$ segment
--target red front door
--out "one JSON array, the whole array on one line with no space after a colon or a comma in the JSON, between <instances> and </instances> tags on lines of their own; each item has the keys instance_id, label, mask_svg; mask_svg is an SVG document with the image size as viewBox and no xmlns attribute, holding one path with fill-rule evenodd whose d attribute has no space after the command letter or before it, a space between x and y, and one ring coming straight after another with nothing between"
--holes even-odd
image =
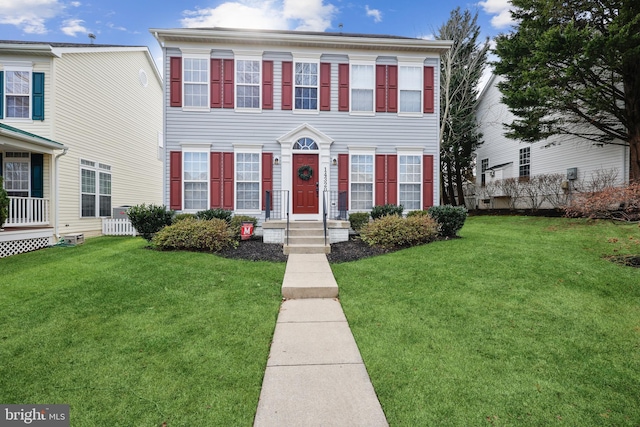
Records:
<instances>
[{"instance_id":1,"label":"red front door","mask_svg":"<svg viewBox=\"0 0 640 427\"><path fill-rule=\"evenodd\" d=\"M319 198L318 191L319 177L318 158L318 154L293 154L293 214L318 214L318 202ZM307 180L300 178L298 170L303 166L310 166L312 171L311 178Z\"/></svg>"}]
</instances>

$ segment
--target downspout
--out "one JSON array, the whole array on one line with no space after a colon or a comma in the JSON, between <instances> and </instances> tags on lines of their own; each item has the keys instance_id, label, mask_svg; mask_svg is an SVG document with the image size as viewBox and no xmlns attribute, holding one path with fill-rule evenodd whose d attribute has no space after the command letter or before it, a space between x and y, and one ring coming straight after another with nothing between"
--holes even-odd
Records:
<instances>
[{"instance_id":1,"label":"downspout","mask_svg":"<svg viewBox=\"0 0 640 427\"><path fill-rule=\"evenodd\" d=\"M69 148L65 147L62 153L57 154L54 159L55 186L55 219L54 232L58 240L60 238L59 227L59 177L58 158L62 156L67 154Z\"/></svg>"}]
</instances>

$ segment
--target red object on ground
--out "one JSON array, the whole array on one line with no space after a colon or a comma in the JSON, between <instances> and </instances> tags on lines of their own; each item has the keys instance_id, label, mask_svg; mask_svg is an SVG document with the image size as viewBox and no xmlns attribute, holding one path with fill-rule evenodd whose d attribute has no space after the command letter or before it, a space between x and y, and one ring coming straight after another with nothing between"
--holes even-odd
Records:
<instances>
[{"instance_id":1,"label":"red object on ground","mask_svg":"<svg viewBox=\"0 0 640 427\"><path fill-rule=\"evenodd\" d=\"M246 240L250 239L254 232L254 226L252 222L243 222L241 226L241 238L242 240Z\"/></svg>"}]
</instances>

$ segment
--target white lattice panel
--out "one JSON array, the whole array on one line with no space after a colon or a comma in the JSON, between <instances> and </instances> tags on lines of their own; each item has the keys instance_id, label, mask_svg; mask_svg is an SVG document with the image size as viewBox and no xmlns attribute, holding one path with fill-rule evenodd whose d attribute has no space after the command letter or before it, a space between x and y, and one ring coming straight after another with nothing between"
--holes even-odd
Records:
<instances>
[{"instance_id":1,"label":"white lattice panel","mask_svg":"<svg viewBox=\"0 0 640 427\"><path fill-rule=\"evenodd\" d=\"M8 257L9 256L32 251L44 248L50 246L50 239L47 237L18 240L13 240L4 242L0 242L0 258Z\"/></svg>"}]
</instances>

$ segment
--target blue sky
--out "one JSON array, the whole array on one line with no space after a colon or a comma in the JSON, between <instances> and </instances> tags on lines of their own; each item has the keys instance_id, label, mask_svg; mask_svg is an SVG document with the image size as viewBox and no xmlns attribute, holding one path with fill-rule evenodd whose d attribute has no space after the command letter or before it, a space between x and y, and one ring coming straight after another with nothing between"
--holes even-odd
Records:
<instances>
[{"instance_id":1,"label":"blue sky","mask_svg":"<svg viewBox=\"0 0 640 427\"><path fill-rule=\"evenodd\" d=\"M483 35L491 37L511 29L508 0L478 0L469 2L462 0L441 1L429 0L239 0L232 1L216 0L157 1L145 0L0 0L0 40L11 40L89 43L88 33L96 35L95 44L147 45L157 62L161 56L161 50L148 29L153 28L207 27L215 26L316 31L340 31L354 33L381 34L430 38L440 25L448 19L450 11L458 6L478 12Z\"/></svg>"}]
</instances>

